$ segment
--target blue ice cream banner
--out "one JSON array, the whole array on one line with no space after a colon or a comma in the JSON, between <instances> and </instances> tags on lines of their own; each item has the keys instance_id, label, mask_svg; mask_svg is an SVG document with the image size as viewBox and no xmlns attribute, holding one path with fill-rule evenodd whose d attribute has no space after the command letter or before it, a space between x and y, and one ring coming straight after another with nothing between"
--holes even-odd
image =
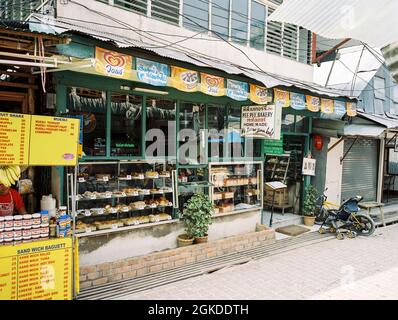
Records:
<instances>
[{"instance_id":1,"label":"blue ice cream banner","mask_svg":"<svg viewBox=\"0 0 398 320\"><path fill-rule=\"evenodd\" d=\"M306 99L304 94L297 93L291 92L290 94L291 106L293 109L298 110L305 110L306 108Z\"/></svg>"},{"instance_id":2,"label":"blue ice cream banner","mask_svg":"<svg viewBox=\"0 0 398 320\"><path fill-rule=\"evenodd\" d=\"M158 86L167 86L168 73L168 65L152 61L139 58L136 58L136 64L137 76L140 81L151 85Z\"/></svg>"},{"instance_id":3,"label":"blue ice cream banner","mask_svg":"<svg viewBox=\"0 0 398 320\"><path fill-rule=\"evenodd\" d=\"M343 118L346 113L346 104L344 101L334 100L334 112L330 114L321 113L321 118L328 119L332 119L339 120Z\"/></svg>"},{"instance_id":4,"label":"blue ice cream banner","mask_svg":"<svg viewBox=\"0 0 398 320\"><path fill-rule=\"evenodd\" d=\"M235 100L240 101L246 101L248 98L248 83L234 80L227 79L227 96Z\"/></svg>"}]
</instances>

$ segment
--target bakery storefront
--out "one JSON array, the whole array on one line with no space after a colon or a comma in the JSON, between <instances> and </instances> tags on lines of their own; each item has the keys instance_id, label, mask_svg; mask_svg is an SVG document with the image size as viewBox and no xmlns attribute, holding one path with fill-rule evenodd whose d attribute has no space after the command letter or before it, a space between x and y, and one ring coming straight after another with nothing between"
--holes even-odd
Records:
<instances>
[{"instance_id":1,"label":"bakery storefront","mask_svg":"<svg viewBox=\"0 0 398 320\"><path fill-rule=\"evenodd\" d=\"M74 170L58 169L52 178L60 180L58 194L72 211L76 210L75 234L79 241L79 261L81 266L96 265L177 247L177 235L185 232L180 219L184 204L193 193L208 193L215 209L214 221L209 230L209 241L254 231L256 224L262 221L264 197L264 163L265 155L264 138L242 137L241 126L242 106L269 105L272 110L283 110L283 119L293 114L295 131L306 121L305 138L309 139L312 120L304 120L309 114L316 116L321 110L296 110L290 107L290 91L268 89L253 77L231 75L213 68L205 68L139 50L105 49L94 46L86 58L95 60L95 65L78 71L63 71L54 74L58 115L82 118L83 128L82 157ZM263 133L272 136L280 133L280 122L271 132ZM308 151L309 141L305 140L303 154ZM295 93L304 98L305 94L298 89ZM296 131L289 136L296 137Z\"/></svg>"}]
</instances>

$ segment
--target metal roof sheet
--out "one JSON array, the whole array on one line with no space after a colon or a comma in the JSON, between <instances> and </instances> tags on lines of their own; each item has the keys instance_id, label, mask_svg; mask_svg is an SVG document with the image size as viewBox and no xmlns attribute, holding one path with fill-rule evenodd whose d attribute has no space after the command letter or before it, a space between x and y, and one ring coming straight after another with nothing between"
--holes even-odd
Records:
<instances>
[{"instance_id":1,"label":"metal roof sheet","mask_svg":"<svg viewBox=\"0 0 398 320\"><path fill-rule=\"evenodd\" d=\"M369 114L359 111L358 112L358 116L369 120L376 123L380 124L389 129L396 128L398 128L398 117L392 118L388 118L385 116L379 115L375 115Z\"/></svg>"},{"instance_id":2,"label":"metal roof sheet","mask_svg":"<svg viewBox=\"0 0 398 320\"><path fill-rule=\"evenodd\" d=\"M295 87L299 89L306 90L319 95L323 95L336 98L339 97L352 98L342 91L326 88L318 84L285 77L267 72L249 69L229 63L229 62L198 55L190 52L184 52L176 48L164 47L160 45L143 43L144 42L124 37L107 32L99 31L86 25L81 25L66 23L58 19L54 19L47 21L45 17L36 14L32 16L43 23L47 30L52 29L54 33L78 32L106 42L112 42L117 46L123 48L128 48L132 47L147 50L155 53L160 56L189 63L197 66L214 68L225 72L229 74L244 75L258 81L268 88L272 88L278 86ZM36 23L36 28L39 26Z\"/></svg>"},{"instance_id":3,"label":"metal roof sheet","mask_svg":"<svg viewBox=\"0 0 398 320\"><path fill-rule=\"evenodd\" d=\"M398 40L398 34L391 30L398 30L398 19L395 18L398 11L398 1L394 0L317 0L285 0L268 18L268 20L290 23L301 26L325 37L333 39L351 38L363 41L375 47L383 47Z\"/></svg>"},{"instance_id":4,"label":"metal roof sheet","mask_svg":"<svg viewBox=\"0 0 398 320\"><path fill-rule=\"evenodd\" d=\"M373 125L351 124L350 125L346 125L344 128L344 136L356 136L369 137L378 138L383 134L386 129L385 127Z\"/></svg>"},{"instance_id":5,"label":"metal roof sheet","mask_svg":"<svg viewBox=\"0 0 398 320\"><path fill-rule=\"evenodd\" d=\"M314 82L325 86L328 78L328 87L337 89L343 91L348 95L359 97L368 84L376 74L382 65L382 57L377 57L365 48L362 53L363 46L354 46L356 47L346 48L339 50L339 57L335 63L332 61L322 63L320 67L314 67ZM357 76L355 77L354 72L358 68ZM381 56L381 51L376 52ZM353 83L354 76L355 78L354 84ZM351 73L348 69L352 70Z\"/></svg>"}]
</instances>

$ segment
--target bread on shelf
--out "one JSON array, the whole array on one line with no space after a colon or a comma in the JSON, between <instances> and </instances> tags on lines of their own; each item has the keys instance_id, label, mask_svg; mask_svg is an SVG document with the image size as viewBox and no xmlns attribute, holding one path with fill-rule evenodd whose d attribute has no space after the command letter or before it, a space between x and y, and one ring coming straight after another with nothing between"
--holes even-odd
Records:
<instances>
[{"instance_id":1,"label":"bread on shelf","mask_svg":"<svg viewBox=\"0 0 398 320\"><path fill-rule=\"evenodd\" d=\"M158 172L154 171L146 171L145 173L145 177L148 178L158 178L159 176Z\"/></svg>"}]
</instances>

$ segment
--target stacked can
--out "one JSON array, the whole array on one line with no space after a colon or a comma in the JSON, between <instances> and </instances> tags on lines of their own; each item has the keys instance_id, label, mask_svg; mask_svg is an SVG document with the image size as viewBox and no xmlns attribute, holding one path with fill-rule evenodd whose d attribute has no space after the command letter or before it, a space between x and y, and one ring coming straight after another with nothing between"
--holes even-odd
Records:
<instances>
[{"instance_id":1,"label":"stacked can","mask_svg":"<svg viewBox=\"0 0 398 320\"><path fill-rule=\"evenodd\" d=\"M61 238L71 236L72 232L71 227L71 219L69 215L61 215L57 220L57 236Z\"/></svg>"},{"instance_id":2,"label":"stacked can","mask_svg":"<svg viewBox=\"0 0 398 320\"><path fill-rule=\"evenodd\" d=\"M0 217L0 244L9 245L17 245L21 243L26 243L42 239L43 240L48 239L49 235L48 213L43 211L40 213L30 214Z\"/></svg>"},{"instance_id":3,"label":"stacked can","mask_svg":"<svg viewBox=\"0 0 398 320\"><path fill-rule=\"evenodd\" d=\"M40 234L40 238L44 240L48 239L49 237L49 215L48 211L43 210L41 213L41 217Z\"/></svg>"}]
</instances>

